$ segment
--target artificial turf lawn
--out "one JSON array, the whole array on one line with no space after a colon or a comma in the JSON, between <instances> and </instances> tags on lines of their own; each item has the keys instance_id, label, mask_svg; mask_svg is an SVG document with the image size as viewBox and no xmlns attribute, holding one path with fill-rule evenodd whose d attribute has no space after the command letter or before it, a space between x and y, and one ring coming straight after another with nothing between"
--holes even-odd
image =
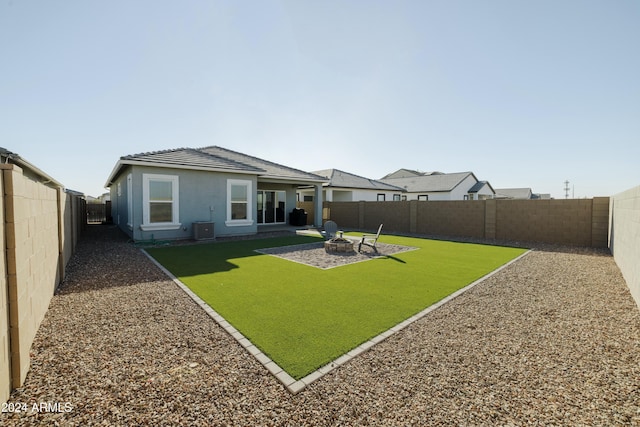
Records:
<instances>
[{"instance_id":1,"label":"artificial turf lawn","mask_svg":"<svg viewBox=\"0 0 640 427\"><path fill-rule=\"evenodd\" d=\"M286 237L147 249L149 253L281 367L293 377L299 379L481 277L523 253L524 249L381 235L380 242L417 247L421 249L325 270L254 252L255 249L321 241L313 237L292 236Z\"/></svg>"}]
</instances>

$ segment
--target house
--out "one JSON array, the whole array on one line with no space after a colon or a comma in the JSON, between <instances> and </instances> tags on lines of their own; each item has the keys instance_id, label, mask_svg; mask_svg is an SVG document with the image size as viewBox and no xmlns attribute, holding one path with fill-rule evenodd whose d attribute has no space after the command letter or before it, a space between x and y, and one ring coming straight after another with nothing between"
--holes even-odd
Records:
<instances>
[{"instance_id":1,"label":"house","mask_svg":"<svg viewBox=\"0 0 640 427\"><path fill-rule=\"evenodd\" d=\"M496 194L495 198L504 199L517 199L521 200L536 199L551 199L550 194L546 193L533 193L531 188L503 188L501 189L496 189Z\"/></svg>"},{"instance_id":2,"label":"house","mask_svg":"<svg viewBox=\"0 0 640 427\"><path fill-rule=\"evenodd\" d=\"M402 195L405 191L404 189L390 184L360 176L336 169L328 169L311 172L314 174L324 177L329 181L323 184L323 200L340 202L347 201L381 201L402 200ZM299 200L307 202L313 201L313 189L308 187L298 189Z\"/></svg>"},{"instance_id":3,"label":"house","mask_svg":"<svg viewBox=\"0 0 640 427\"><path fill-rule=\"evenodd\" d=\"M501 189L496 189L496 198L501 199L532 199L533 195L531 188L503 188Z\"/></svg>"},{"instance_id":4,"label":"house","mask_svg":"<svg viewBox=\"0 0 640 427\"><path fill-rule=\"evenodd\" d=\"M447 173L437 172L426 173L407 169L401 169L397 171L387 175L379 180L385 183L393 185L404 189L407 200L476 200L493 198L495 193L488 181L479 181L472 172Z\"/></svg>"},{"instance_id":5,"label":"house","mask_svg":"<svg viewBox=\"0 0 640 427\"><path fill-rule=\"evenodd\" d=\"M118 161L108 178L106 185L110 190L113 221L134 240L161 239L165 240L220 236L248 235L277 224L287 224L290 212L296 207L296 189L301 185L313 186L316 196L315 211L321 211L322 201L321 185L327 180L320 176L216 146L201 148L183 148L123 156ZM204 229L198 224L207 224Z\"/></svg>"},{"instance_id":6,"label":"house","mask_svg":"<svg viewBox=\"0 0 640 427\"><path fill-rule=\"evenodd\" d=\"M444 174L441 172L436 171L432 172L423 172L416 170L407 169L401 168L401 169L386 175L381 180L400 178L409 178L417 176L424 176L429 175Z\"/></svg>"}]
</instances>

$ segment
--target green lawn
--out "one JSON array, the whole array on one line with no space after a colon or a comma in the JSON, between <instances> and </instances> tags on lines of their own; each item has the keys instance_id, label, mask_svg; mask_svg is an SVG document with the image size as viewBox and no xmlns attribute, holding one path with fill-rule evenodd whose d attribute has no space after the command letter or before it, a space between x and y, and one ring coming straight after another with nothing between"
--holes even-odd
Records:
<instances>
[{"instance_id":1,"label":"green lawn","mask_svg":"<svg viewBox=\"0 0 640 427\"><path fill-rule=\"evenodd\" d=\"M294 378L299 379L371 338L390 328L523 253L523 249L381 235L380 242L417 247L421 249L397 254L390 257L323 270L255 252L255 249L320 241L312 237L292 236L288 237L147 249L148 252Z\"/></svg>"}]
</instances>

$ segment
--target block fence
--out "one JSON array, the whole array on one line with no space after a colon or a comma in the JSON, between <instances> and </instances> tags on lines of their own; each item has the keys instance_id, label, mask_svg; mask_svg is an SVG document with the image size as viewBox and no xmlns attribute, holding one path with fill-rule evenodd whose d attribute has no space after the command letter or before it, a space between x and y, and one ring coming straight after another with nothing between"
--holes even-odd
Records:
<instances>
[{"instance_id":1,"label":"block fence","mask_svg":"<svg viewBox=\"0 0 640 427\"><path fill-rule=\"evenodd\" d=\"M609 246L616 262L622 273L625 280L636 303L640 309L640 186L612 196L611 209L611 222L609 236Z\"/></svg>"},{"instance_id":2,"label":"block fence","mask_svg":"<svg viewBox=\"0 0 640 427\"><path fill-rule=\"evenodd\" d=\"M0 238L3 257L0 263L0 402L7 402L11 390L22 385L30 365L30 349L39 326L43 319L55 290L64 277L65 267L75 249L78 236L84 226L84 200L80 197L64 191L61 187L53 185L32 172L17 165L7 163L0 165Z\"/></svg>"},{"instance_id":3,"label":"block fence","mask_svg":"<svg viewBox=\"0 0 640 427\"><path fill-rule=\"evenodd\" d=\"M546 200L510 200L438 201L350 202L324 202L323 220L333 219L341 228L375 231L380 223L384 223L384 230L390 233L472 238L527 242L538 242L567 245L606 248L608 243L609 197L597 197L592 199Z\"/></svg>"}]
</instances>

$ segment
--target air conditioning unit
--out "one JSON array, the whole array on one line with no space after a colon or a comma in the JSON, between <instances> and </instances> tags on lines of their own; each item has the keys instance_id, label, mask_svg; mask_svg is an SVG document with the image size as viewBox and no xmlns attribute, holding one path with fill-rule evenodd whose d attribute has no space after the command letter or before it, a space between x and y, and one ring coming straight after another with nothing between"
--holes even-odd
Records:
<instances>
[{"instance_id":1,"label":"air conditioning unit","mask_svg":"<svg viewBox=\"0 0 640 427\"><path fill-rule=\"evenodd\" d=\"M193 223L193 232L195 240L202 240L213 239L215 238L214 229L214 223L205 221L199 221Z\"/></svg>"}]
</instances>

